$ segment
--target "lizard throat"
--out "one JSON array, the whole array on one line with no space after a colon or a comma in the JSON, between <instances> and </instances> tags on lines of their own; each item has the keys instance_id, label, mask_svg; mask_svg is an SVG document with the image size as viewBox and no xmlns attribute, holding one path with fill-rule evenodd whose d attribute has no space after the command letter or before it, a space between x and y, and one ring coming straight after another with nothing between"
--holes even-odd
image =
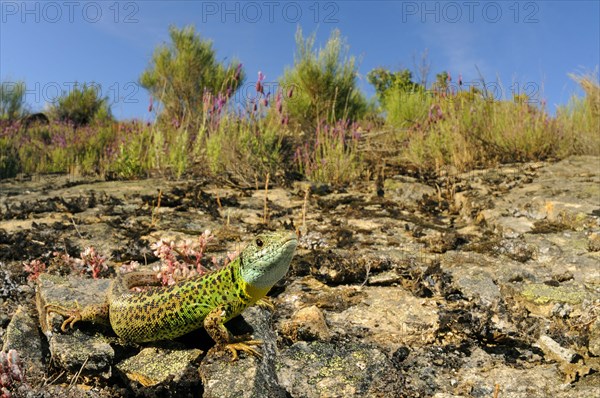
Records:
<instances>
[{"instance_id":1,"label":"lizard throat","mask_svg":"<svg viewBox=\"0 0 600 398\"><path fill-rule=\"evenodd\" d=\"M270 288L259 288L252 285L253 284L246 283L245 286L245 290L246 294L250 297L251 305L255 304L256 302L266 296Z\"/></svg>"}]
</instances>

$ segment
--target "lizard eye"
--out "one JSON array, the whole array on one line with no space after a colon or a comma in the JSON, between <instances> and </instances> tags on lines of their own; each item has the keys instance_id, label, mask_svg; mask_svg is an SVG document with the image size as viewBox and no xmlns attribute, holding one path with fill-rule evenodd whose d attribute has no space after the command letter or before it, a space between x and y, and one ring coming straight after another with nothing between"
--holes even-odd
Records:
<instances>
[{"instance_id":1,"label":"lizard eye","mask_svg":"<svg viewBox=\"0 0 600 398\"><path fill-rule=\"evenodd\" d=\"M264 243L263 242L260 238L257 238L256 240L256 244L258 247L262 247Z\"/></svg>"}]
</instances>

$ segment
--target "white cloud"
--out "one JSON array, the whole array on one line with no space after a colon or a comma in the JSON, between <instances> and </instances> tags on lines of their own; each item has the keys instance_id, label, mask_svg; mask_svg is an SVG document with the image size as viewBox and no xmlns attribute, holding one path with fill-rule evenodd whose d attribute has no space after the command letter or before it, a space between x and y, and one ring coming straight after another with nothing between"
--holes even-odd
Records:
<instances>
[{"instance_id":1,"label":"white cloud","mask_svg":"<svg viewBox=\"0 0 600 398\"><path fill-rule=\"evenodd\" d=\"M442 66L454 74L462 74L463 76L478 77L477 67L484 76L491 76L495 73L482 56L480 56L477 48L476 39L478 34L473 25L453 23L439 23L434 25L429 24L425 26L422 37L427 47L435 51L440 51L442 56L446 58L447 64Z\"/></svg>"}]
</instances>

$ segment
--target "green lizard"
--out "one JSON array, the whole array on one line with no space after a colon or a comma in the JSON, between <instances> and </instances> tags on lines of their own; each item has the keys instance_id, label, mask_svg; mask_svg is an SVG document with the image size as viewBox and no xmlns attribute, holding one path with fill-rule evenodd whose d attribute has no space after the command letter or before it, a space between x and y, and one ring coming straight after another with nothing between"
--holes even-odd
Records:
<instances>
[{"instance_id":1,"label":"green lizard","mask_svg":"<svg viewBox=\"0 0 600 398\"><path fill-rule=\"evenodd\" d=\"M104 303L73 309L51 304L45 306L47 313L56 313L67 317L60 328L64 331L80 320L110 325L117 335L127 341L141 343L175 338L203 327L215 342L218 348L230 351L234 361L238 356L237 351L243 351L256 356L261 356L253 346L263 343L258 340L249 340L244 336L233 336L223 324L235 317L264 297L275 283L281 279L287 272L297 244L296 234L286 231L259 236L247 245L240 255L225 267L197 277L181 281L169 287L154 287L142 292L134 292L129 289L135 286L158 285L156 274L152 272L133 272L119 276L112 282Z\"/></svg>"}]
</instances>

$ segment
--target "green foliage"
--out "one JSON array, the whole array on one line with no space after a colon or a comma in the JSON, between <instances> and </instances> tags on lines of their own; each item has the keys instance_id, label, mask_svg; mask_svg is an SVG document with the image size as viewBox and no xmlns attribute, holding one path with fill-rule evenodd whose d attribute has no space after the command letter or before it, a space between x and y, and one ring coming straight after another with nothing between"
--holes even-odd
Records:
<instances>
[{"instance_id":1,"label":"green foliage","mask_svg":"<svg viewBox=\"0 0 600 398\"><path fill-rule=\"evenodd\" d=\"M432 89L437 92L441 93L445 93L447 91L450 80L450 77L448 72L447 71L443 71L443 72L436 74L436 79L433 85Z\"/></svg>"},{"instance_id":2,"label":"green foliage","mask_svg":"<svg viewBox=\"0 0 600 398\"><path fill-rule=\"evenodd\" d=\"M550 118L544 110L523 102L517 102L501 101L490 107L482 128L479 130L477 138L482 144L481 151L486 149L494 155L499 162L518 162L538 160L543 160L555 155L558 147L559 139L558 131L552 124Z\"/></svg>"},{"instance_id":3,"label":"green foliage","mask_svg":"<svg viewBox=\"0 0 600 398\"><path fill-rule=\"evenodd\" d=\"M413 81L412 74L408 69L405 69L393 72L381 67L371 70L367 76L368 81L375 87L377 97L385 114L387 123L400 131L405 128L412 125L423 122L426 117L431 101L431 96L425 90L423 86Z\"/></svg>"},{"instance_id":4,"label":"green foliage","mask_svg":"<svg viewBox=\"0 0 600 398\"><path fill-rule=\"evenodd\" d=\"M558 109L556 120L562 132L563 138L560 152L563 156L571 153L595 155L600 155L600 87L597 72L584 75L579 75L571 74L570 77L576 81L583 89L586 95L585 98L581 98L573 96L567 105Z\"/></svg>"},{"instance_id":5,"label":"green foliage","mask_svg":"<svg viewBox=\"0 0 600 398\"><path fill-rule=\"evenodd\" d=\"M356 125L350 125L342 120L331 126L321 126L316 131L316 135L313 146L307 143L296 150L295 159L300 171L312 181L334 184L347 184L353 182L362 175L366 167L359 148L360 134Z\"/></svg>"},{"instance_id":6,"label":"green foliage","mask_svg":"<svg viewBox=\"0 0 600 398\"><path fill-rule=\"evenodd\" d=\"M107 97L102 98L97 88L93 85L88 85L84 83L81 87L77 85L68 93L61 95L51 107L50 112L56 120L70 123L77 127L84 126L96 121L101 122L111 120L112 116Z\"/></svg>"},{"instance_id":7,"label":"green foliage","mask_svg":"<svg viewBox=\"0 0 600 398\"><path fill-rule=\"evenodd\" d=\"M18 151L12 142L7 138L0 138L0 179L5 178L11 178L16 176L20 170L21 164Z\"/></svg>"},{"instance_id":8,"label":"green foliage","mask_svg":"<svg viewBox=\"0 0 600 398\"><path fill-rule=\"evenodd\" d=\"M305 39L300 28L296 32L296 52L293 67L285 70L284 76L280 80L281 86L287 89L293 88L293 97L287 100L287 110L292 124L299 127L305 131L313 131L320 123L333 124L338 120L358 120L366 111L366 101L356 85L357 66L354 56L348 56L348 47L338 30L333 30L325 47L314 51L315 33Z\"/></svg>"},{"instance_id":9,"label":"green foliage","mask_svg":"<svg viewBox=\"0 0 600 398\"><path fill-rule=\"evenodd\" d=\"M23 116L27 113L25 103L25 83L21 81L17 82L3 81L0 85L0 119L12 121L16 120Z\"/></svg>"},{"instance_id":10,"label":"green foliage","mask_svg":"<svg viewBox=\"0 0 600 398\"><path fill-rule=\"evenodd\" d=\"M115 158L110 164L109 172L116 177L123 179L132 179L145 176L152 165L152 155L151 153L153 146L149 144L152 138L152 133L150 129L144 129L137 134L128 136L124 141L119 144Z\"/></svg>"},{"instance_id":11,"label":"green foliage","mask_svg":"<svg viewBox=\"0 0 600 398\"><path fill-rule=\"evenodd\" d=\"M425 89L420 85L414 82L413 83L412 73L407 69L399 70L401 71L391 72L384 68L381 67L371 70L367 75L368 82L374 86L379 102L385 107L385 103L388 96L406 93L422 92Z\"/></svg>"},{"instance_id":12,"label":"green foliage","mask_svg":"<svg viewBox=\"0 0 600 398\"><path fill-rule=\"evenodd\" d=\"M263 117L255 117L244 119L231 114L222 119L217 129L211 132L206 141L206 154L210 170L214 173L226 173L234 176L238 180L248 183L263 179L267 174L273 176L281 169L283 160L282 151L282 142L285 132L277 118Z\"/></svg>"},{"instance_id":13,"label":"green foliage","mask_svg":"<svg viewBox=\"0 0 600 398\"><path fill-rule=\"evenodd\" d=\"M431 94L421 90L409 92L398 90L391 90L386 97L385 105L386 119L387 123L400 131L411 126L423 124L426 120L428 116L428 112L431 106L433 99Z\"/></svg>"},{"instance_id":14,"label":"green foliage","mask_svg":"<svg viewBox=\"0 0 600 398\"><path fill-rule=\"evenodd\" d=\"M421 170L438 172L445 167L457 172L504 162L525 162L564 157L574 154L600 155L600 88L597 75L571 75L585 91L585 98L573 97L567 106L559 108L556 119L547 114L544 104L537 106L526 95L518 95L508 100L494 101L487 92L461 86L449 91L450 75L446 72L439 73L430 90L415 82L409 70L390 71L383 68L373 69L366 78L375 87L379 108L375 100L367 103L356 87L357 66L338 30L333 31L324 48L314 50L315 35L304 38L299 28L296 34L297 48L293 67L286 70L280 82L283 89L271 97L263 92L262 75L256 85L259 95L246 112L237 112L228 103L245 78L240 63L218 63L211 43L200 38L191 27L180 29L171 27L171 43L156 49L149 67L139 79L159 104L157 124L113 121L107 99L99 97L94 87L85 84L60 97L50 110L55 119L49 124L23 122L25 83L2 83L0 94L0 178L14 177L19 173L65 172L131 179L157 174L178 178L189 172L223 174L244 185L253 185L268 176L278 178L293 168L309 180L337 185L349 184L368 174L368 167L382 168L386 165L413 166Z\"/></svg>"},{"instance_id":15,"label":"green foliage","mask_svg":"<svg viewBox=\"0 0 600 398\"><path fill-rule=\"evenodd\" d=\"M170 27L169 32L171 41L170 45L161 45L155 49L150 65L140 76L140 84L149 91L153 98L161 102L162 108L159 115L159 122L164 125L188 128L195 130L199 128L208 110L205 103L207 93L218 99L220 108L233 95L243 82L245 77L240 63L235 62L225 65L217 61L215 52L210 41L202 39L195 31L193 25L181 29Z\"/></svg>"},{"instance_id":16,"label":"green foliage","mask_svg":"<svg viewBox=\"0 0 600 398\"><path fill-rule=\"evenodd\" d=\"M495 101L465 92L465 94L449 96L435 95L432 99L427 116L423 123L411 126L409 130L404 157L410 162L422 168L437 171L440 167L449 166L461 171L490 164L496 162L514 162L542 160L555 155L560 138L559 132L552 120L544 110L530 105L525 102Z\"/></svg>"}]
</instances>

